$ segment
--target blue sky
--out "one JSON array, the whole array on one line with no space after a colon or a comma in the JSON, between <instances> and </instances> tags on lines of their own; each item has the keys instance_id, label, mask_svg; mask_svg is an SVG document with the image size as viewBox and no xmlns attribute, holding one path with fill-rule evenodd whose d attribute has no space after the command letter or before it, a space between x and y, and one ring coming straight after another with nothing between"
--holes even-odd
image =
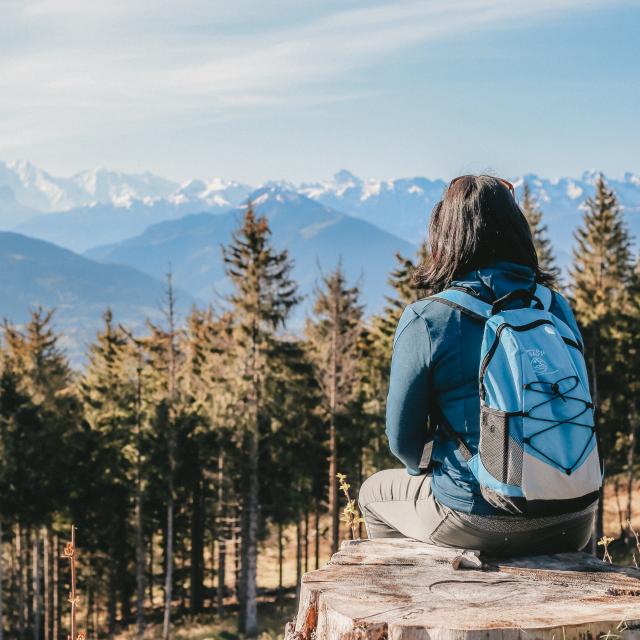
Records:
<instances>
[{"instance_id":1,"label":"blue sky","mask_svg":"<svg viewBox=\"0 0 640 640\"><path fill-rule=\"evenodd\" d=\"M174 178L221 176L256 183L267 179L316 180L345 167L360 175L384 178L415 175L448 178L463 172L490 169L508 177L532 171L550 177L578 174L592 167L613 175L640 171L640 44L640 0L403 0L374 2L342 0L2 0L0 27L0 159L27 158L55 173L66 174L100 165L127 171L150 170Z\"/></svg>"}]
</instances>

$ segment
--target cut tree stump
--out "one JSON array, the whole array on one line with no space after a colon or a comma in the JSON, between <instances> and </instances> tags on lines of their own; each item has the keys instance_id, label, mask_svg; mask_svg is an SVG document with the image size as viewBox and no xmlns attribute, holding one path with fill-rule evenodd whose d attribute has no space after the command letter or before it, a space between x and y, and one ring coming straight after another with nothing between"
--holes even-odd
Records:
<instances>
[{"instance_id":1,"label":"cut tree stump","mask_svg":"<svg viewBox=\"0 0 640 640\"><path fill-rule=\"evenodd\" d=\"M287 624L285 640L476 640L511 639L536 640L587 640L605 637L612 639L640 639L640 570L609 565L585 553L569 553L508 559L480 558L478 553L438 547L406 539L386 539L346 542L325 567L303 575L297 619Z\"/></svg>"}]
</instances>

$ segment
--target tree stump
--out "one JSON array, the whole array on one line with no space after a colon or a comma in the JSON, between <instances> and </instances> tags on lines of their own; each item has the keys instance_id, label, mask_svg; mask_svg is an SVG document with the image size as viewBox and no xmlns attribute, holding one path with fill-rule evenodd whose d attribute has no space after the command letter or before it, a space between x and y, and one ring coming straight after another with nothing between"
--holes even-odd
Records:
<instances>
[{"instance_id":1,"label":"tree stump","mask_svg":"<svg viewBox=\"0 0 640 640\"><path fill-rule=\"evenodd\" d=\"M406 539L385 539L343 543L341 550L323 568L303 575L297 619L285 629L285 640L461 640L465 639L588 640L598 638L640 638L640 570L607 564L585 553L569 553L508 559L480 558L478 553L438 547Z\"/></svg>"}]
</instances>

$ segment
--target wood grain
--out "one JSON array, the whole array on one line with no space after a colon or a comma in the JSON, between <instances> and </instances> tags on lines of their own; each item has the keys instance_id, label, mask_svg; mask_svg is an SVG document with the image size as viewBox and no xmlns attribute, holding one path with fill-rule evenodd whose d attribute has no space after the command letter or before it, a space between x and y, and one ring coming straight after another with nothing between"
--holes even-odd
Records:
<instances>
[{"instance_id":1,"label":"wood grain","mask_svg":"<svg viewBox=\"0 0 640 640\"><path fill-rule=\"evenodd\" d=\"M587 554L574 553L495 560L482 558L475 552L437 547L406 539L386 539L345 543L326 566L303 576L298 614L295 622L286 626L286 640L491 640L587 640L608 636L611 640L640 638L640 570L606 564Z\"/></svg>"}]
</instances>

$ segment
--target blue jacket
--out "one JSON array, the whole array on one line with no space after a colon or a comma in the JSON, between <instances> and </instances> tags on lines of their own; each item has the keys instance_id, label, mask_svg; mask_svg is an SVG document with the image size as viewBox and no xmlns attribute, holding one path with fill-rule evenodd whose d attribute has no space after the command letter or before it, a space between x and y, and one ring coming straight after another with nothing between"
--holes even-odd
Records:
<instances>
[{"instance_id":1,"label":"blue jacket","mask_svg":"<svg viewBox=\"0 0 640 640\"><path fill-rule=\"evenodd\" d=\"M425 472L418 468L427 438L427 421L432 409L432 403L436 403L450 424L473 449L477 448L479 439L480 407L478 380L481 343L484 325L454 308L430 299L423 299L406 306L395 333L386 418L386 431L392 453L406 465L407 471L414 476ZM444 505L458 511L483 515L499 513L482 498L479 487L453 442L440 435L435 439L432 456L432 486L435 498ZM451 284L471 288L485 301L490 302L515 289L530 288L534 282L534 272L528 267L508 262L497 262L493 266L472 272ZM574 316L566 300L555 291L550 311L572 328L579 343L581 338Z\"/></svg>"}]
</instances>

